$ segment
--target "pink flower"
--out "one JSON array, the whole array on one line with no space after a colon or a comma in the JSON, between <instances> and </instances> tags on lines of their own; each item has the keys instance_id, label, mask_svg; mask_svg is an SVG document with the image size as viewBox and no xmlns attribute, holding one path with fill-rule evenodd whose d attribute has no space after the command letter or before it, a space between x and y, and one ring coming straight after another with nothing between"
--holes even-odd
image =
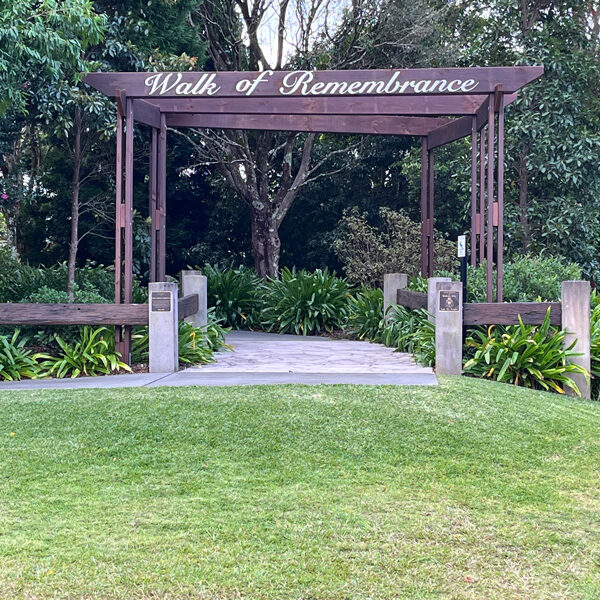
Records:
<instances>
[{"instance_id":1,"label":"pink flower","mask_svg":"<svg viewBox=\"0 0 600 600\"><path fill-rule=\"evenodd\" d=\"M6 200L8 199L8 195L6 193L2 193L0 197L2 200Z\"/></svg>"}]
</instances>

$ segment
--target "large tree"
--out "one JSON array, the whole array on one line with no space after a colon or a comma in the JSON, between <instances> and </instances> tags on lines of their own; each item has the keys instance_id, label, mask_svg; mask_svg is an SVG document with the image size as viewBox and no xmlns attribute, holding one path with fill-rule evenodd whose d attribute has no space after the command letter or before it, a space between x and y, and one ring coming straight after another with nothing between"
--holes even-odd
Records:
<instances>
[{"instance_id":1,"label":"large tree","mask_svg":"<svg viewBox=\"0 0 600 600\"><path fill-rule=\"evenodd\" d=\"M544 76L520 92L518 100L507 109L506 153L506 194L507 210L512 217L507 221L506 232L509 249L515 251L559 254L579 263L588 275L597 278L600 272L597 249L600 239L600 212L597 201L600 191L600 177L597 167L597 156L600 149L600 110L599 15L596 2L577 0L463 0L455 4L456 37L463 40L462 59L464 63L482 65L542 64L546 67Z\"/></svg>"},{"instance_id":2,"label":"large tree","mask_svg":"<svg viewBox=\"0 0 600 600\"><path fill-rule=\"evenodd\" d=\"M90 0L24 0L17 2L1 3L0 8L0 125L2 129L2 162L0 166L2 199L0 207L7 232L7 243L13 254L17 256L16 229L16 218L24 197L35 185L41 158L39 104L47 104L57 84L86 69L83 55L87 47L100 42L103 31L103 20L94 10ZM23 163L28 158L29 170Z\"/></svg>"},{"instance_id":3,"label":"large tree","mask_svg":"<svg viewBox=\"0 0 600 600\"><path fill-rule=\"evenodd\" d=\"M425 40L432 42L441 11L424 0L358 0L343 2L331 0L277 0L204 0L195 15L203 25L213 68L217 70L279 70L287 68L330 68L407 67L423 61L429 50ZM349 153L349 147L341 145L313 161L313 149L323 138L315 134L233 131L198 131L186 137L193 143L201 165L216 164L224 180L245 204L250 212L252 247L256 272L262 276L278 276L280 257L280 227L302 188L322 175L332 157Z\"/></svg>"}]
</instances>

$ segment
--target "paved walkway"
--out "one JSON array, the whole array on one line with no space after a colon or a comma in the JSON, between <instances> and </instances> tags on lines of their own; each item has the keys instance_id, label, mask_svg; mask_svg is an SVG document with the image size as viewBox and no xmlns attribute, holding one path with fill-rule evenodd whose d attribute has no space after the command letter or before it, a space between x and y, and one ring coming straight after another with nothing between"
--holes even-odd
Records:
<instances>
[{"instance_id":1,"label":"paved walkway","mask_svg":"<svg viewBox=\"0 0 600 600\"><path fill-rule=\"evenodd\" d=\"M173 374L132 374L62 380L33 380L0 383L0 390L53 388L58 389L177 386L203 385L208 386L274 384L296 384L437 385L437 380L432 369L417 365L409 354L397 353L382 345L350 340L334 340L322 337L308 337L251 332L233 332L227 336L226 342L234 348L234 352L218 352L215 363L198 367L192 367Z\"/></svg>"}]
</instances>

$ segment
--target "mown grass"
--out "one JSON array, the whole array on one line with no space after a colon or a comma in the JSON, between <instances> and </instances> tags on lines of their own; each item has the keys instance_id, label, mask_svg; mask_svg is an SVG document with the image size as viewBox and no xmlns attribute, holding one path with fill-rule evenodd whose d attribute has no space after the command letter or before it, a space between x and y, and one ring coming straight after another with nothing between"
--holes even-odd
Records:
<instances>
[{"instance_id":1,"label":"mown grass","mask_svg":"<svg viewBox=\"0 0 600 600\"><path fill-rule=\"evenodd\" d=\"M16 392L0 394L0 599L309 599L596 599L600 598L600 405L471 379L445 378L438 388L360 387L356 386L150 389Z\"/></svg>"}]
</instances>

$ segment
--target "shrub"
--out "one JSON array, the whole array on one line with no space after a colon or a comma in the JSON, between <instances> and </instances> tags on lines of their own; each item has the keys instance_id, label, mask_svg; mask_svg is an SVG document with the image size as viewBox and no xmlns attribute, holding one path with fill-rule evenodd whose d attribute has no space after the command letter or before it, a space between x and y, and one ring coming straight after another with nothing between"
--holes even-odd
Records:
<instances>
[{"instance_id":1,"label":"shrub","mask_svg":"<svg viewBox=\"0 0 600 600\"><path fill-rule=\"evenodd\" d=\"M25 298L20 302L37 303L68 303L68 295L66 291L54 289L47 286L43 286ZM83 289L76 285L74 292L74 299L76 303L108 303L109 301L90 285L86 284Z\"/></svg>"},{"instance_id":2,"label":"shrub","mask_svg":"<svg viewBox=\"0 0 600 600\"><path fill-rule=\"evenodd\" d=\"M429 313L424 309L413 310L400 306L393 305L389 311L386 325L381 334L380 339L387 347L395 347L398 351L412 353L417 361L426 366L433 366L435 362L435 325L429 321Z\"/></svg>"},{"instance_id":3,"label":"shrub","mask_svg":"<svg viewBox=\"0 0 600 600\"><path fill-rule=\"evenodd\" d=\"M330 332L345 325L349 314L349 288L347 282L326 270L317 269L313 273L284 268L281 272L281 280L270 279L264 284L265 304L261 314L262 322L270 331L274 330L280 333L292 332L305 335L326 331Z\"/></svg>"},{"instance_id":4,"label":"shrub","mask_svg":"<svg viewBox=\"0 0 600 600\"><path fill-rule=\"evenodd\" d=\"M365 288L354 295L349 297L349 302L348 333L361 339L367 339L375 342L379 339L383 325L383 292L379 289L373 289Z\"/></svg>"},{"instance_id":5,"label":"shrub","mask_svg":"<svg viewBox=\"0 0 600 600\"><path fill-rule=\"evenodd\" d=\"M114 336L108 328L102 327L95 328L84 326L80 331L79 339L72 343L65 342L58 334L55 338L61 350L58 356L43 355L44 360L41 364L45 376L65 377L69 375L74 378L80 375L93 376L100 374L107 374L121 370L131 371L130 367L120 360L120 354L114 350Z\"/></svg>"},{"instance_id":6,"label":"shrub","mask_svg":"<svg viewBox=\"0 0 600 600\"><path fill-rule=\"evenodd\" d=\"M0 248L0 302L19 302L37 293L43 288L66 291L67 287L67 266L65 262L48 267L44 266L36 267L20 263L11 257L9 251ZM102 302L112 302L114 298L114 268L88 262L84 267L76 268L75 283L80 292L87 291L92 292L102 298ZM133 297L133 302L142 303L147 300L147 290L140 286L138 279L134 276L132 289ZM78 302L89 302L90 300L82 299Z\"/></svg>"},{"instance_id":7,"label":"shrub","mask_svg":"<svg viewBox=\"0 0 600 600\"><path fill-rule=\"evenodd\" d=\"M581 269L573 263L566 263L561 259L552 257L544 258L525 256L506 263L504 267L504 279L503 294L505 302L560 301L562 281L581 279ZM468 271L468 301L473 302L484 302L486 298L486 265L484 261L480 266L473 268L469 266Z\"/></svg>"},{"instance_id":8,"label":"shrub","mask_svg":"<svg viewBox=\"0 0 600 600\"><path fill-rule=\"evenodd\" d=\"M196 365L214 362L214 352L221 347L227 347L224 343L222 334L218 330L218 326L214 324L210 325L211 333L209 336L207 326L200 328L194 326L184 321L180 321L178 329L178 350L179 362L189 365ZM217 342L217 336L220 337L220 342Z\"/></svg>"},{"instance_id":9,"label":"shrub","mask_svg":"<svg viewBox=\"0 0 600 600\"><path fill-rule=\"evenodd\" d=\"M381 287L384 273L402 272L414 276L419 273L421 252L420 243L420 224L410 219L404 212L381 208L379 212L380 226L376 227L368 223L366 214L360 214L356 208L345 213L340 222L332 244L332 249L344 265L345 274L350 282L371 287ZM452 269L456 262L454 245L445 239L440 232L436 233L435 252L436 267L440 269Z\"/></svg>"},{"instance_id":10,"label":"shrub","mask_svg":"<svg viewBox=\"0 0 600 600\"><path fill-rule=\"evenodd\" d=\"M24 378L36 378L40 376L41 369L37 359L39 355L33 354L32 350L26 348L28 338L19 338L20 334L20 330L15 330L11 338L4 336L0 336L0 379L12 381Z\"/></svg>"},{"instance_id":11,"label":"shrub","mask_svg":"<svg viewBox=\"0 0 600 600\"><path fill-rule=\"evenodd\" d=\"M257 313L261 304L259 293L262 281L251 269L242 266L225 270L207 264L202 271L207 278L207 294L208 306L215 306L215 316L217 320L222 320L224 324L235 329L252 327L257 322Z\"/></svg>"},{"instance_id":12,"label":"shrub","mask_svg":"<svg viewBox=\"0 0 600 600\"><path fill-rule=\"evenodd\" d=\"M575 354L572 350L573 344L565 350L563 346L566 333L563 329L558 331L550 327L550 309L541 325L524 325L521 319L519 325L506 327L492 326L487 330L475 330L467 340L467 345L475 349L475 354L464 366L464 372L475 376L535 389L552 390L562 394L565 386L580 394L576 384L569 378L569 374L576 373L587 375L585 369L568 361L569 357Z\"/></svg>"}]
</instances>

